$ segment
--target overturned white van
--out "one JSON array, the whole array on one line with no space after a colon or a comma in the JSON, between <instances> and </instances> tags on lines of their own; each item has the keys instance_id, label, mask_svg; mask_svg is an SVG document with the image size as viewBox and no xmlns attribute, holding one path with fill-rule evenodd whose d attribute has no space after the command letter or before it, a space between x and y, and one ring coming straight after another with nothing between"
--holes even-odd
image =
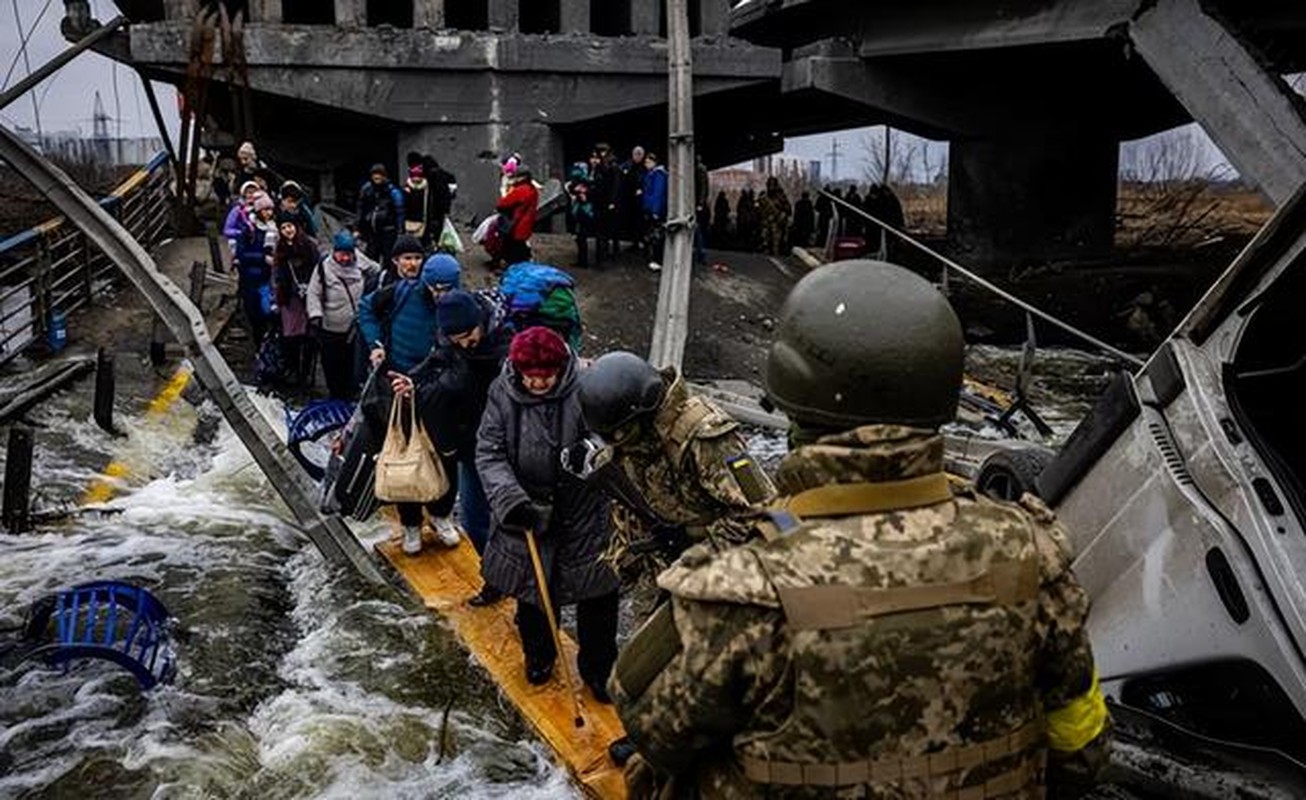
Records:
<instances>
[{"instance_id":1,"label":"overturned white van","mask_svg":"<svg viewBox=\"0 0 1306 800\"><path fill-rule=\"evenodd\" d=\"M1259 233L1165 343L1135 375L1121 374L1036 480L1038 493L1058 511L1077 551L1075 570L1093 600L1090 628L1104 688L1119 703L1149 712L1200 734L1275 749L1300 757L1306 753L1306 432L1306 188Z\"/></svg>"}]
</instances>

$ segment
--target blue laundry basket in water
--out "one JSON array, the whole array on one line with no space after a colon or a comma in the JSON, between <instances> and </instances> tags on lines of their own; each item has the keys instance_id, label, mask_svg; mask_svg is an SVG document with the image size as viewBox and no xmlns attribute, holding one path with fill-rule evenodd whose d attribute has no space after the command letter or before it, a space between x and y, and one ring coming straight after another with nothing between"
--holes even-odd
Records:
<instances>
[{"instance_id":1,"label":"blue laundry basket in water","mask_svg":"<svg viewBox=\"0 0 1306 800\"><path fill-rule=\"evenodd\" d=\"M293 455L313 480L320 481L325 473L325 464L316 462L302 451L303 446L310 442L320 442L322 438L345 427L354 413L354 404L336 399L314 400L296 414L287 409L287 445Z\"/></svg>"},{"instance_id":2,"label":"blue laundry basket in water","mask_svg":"<svg viewBox=\"0 0 1306 800\"><path fill-rule=\"evenodd\" d=\"M25 659L41 659L49 663L67 665L78 659L95 659L109 661L129 671L145 690L170 681L175 677L176 664L169 631L170 616L165 606L148 590L118 581L101 581L80 585L61 591L34 604L25 637L36 646L26 652Z\"/></svg>"}]
</instances>

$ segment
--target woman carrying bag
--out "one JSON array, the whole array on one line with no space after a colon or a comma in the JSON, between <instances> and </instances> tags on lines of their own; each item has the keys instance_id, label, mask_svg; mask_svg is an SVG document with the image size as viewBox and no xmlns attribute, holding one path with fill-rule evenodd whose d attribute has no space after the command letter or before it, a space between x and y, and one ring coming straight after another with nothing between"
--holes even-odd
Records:
<instances>
[{"instance_id":1,"label":"woman carrying bag","mask_svg":"<svg viewBox=\"0 0 1306 800\"><path fill-rule=\"evenodd\" d=\"M453 418L453 409L448 406L460 397L461 375L456 369L433 373L431 379L441 384L438 390L432 391L419 409L413 380L410 376L391 371L388 375L394 396L385 442L377 459L376 476L376 497L383 502L393 502L404 530L402 549L406 555L417 555L422 549L424 527L429 527L434 537L445 547L457 547L460 537L450 518L457 493L451 490L450 476L457 475L456 452L441 450L440 441L451 442L445 421ZM424 510L429 512L435 524L424 526ZM428 434L428 430L435 435L434 442Z\"/></svg>"},{"instance_id":2,"label":"woman carrying bag","mask_svg":"<svg viewBox=\"0 0 1306 800\"><path fill-rule=\"evenodd\" d=\"M578 660L580 675L598 701L610 702L604 687L617 652L618 577L601 557L611 538L609 505L601 493L562 469L560 453L586 436L576 391L578 364L561 337L546 327L531 327L514 336L503 372L491 385L478 436L477 465L492 512L492 527L483 562L483 574L488 586L517 597L516 623L522 642L527 680L536 685L549 681L558 655L525 532L533 531L549 597L558 606L577 603Z\"/></svg>"}]
</instances>

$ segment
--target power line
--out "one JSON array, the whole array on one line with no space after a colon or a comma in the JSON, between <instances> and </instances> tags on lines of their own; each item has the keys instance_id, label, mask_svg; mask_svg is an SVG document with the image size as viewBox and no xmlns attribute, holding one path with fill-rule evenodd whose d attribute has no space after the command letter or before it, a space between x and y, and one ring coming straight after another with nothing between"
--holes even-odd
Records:
<instances>
[{"instance_id":1,"label":"power line","mask_svg":"<svg viewBox=\"0 0 1306 800\"><path fill-rule=\"evenodd\" d=\"M39 105L34 93L31 96L35 124L39 141L43 136L43 132L39 112ZM28 76L32 75L27 45L28 40L25 36L20 43L20 51ZM11 0L17 28L21 32L23 28L17 0ZM52 0L47 0L47 9ZM35 22L32 30L35 31Z\"/></svg>"},{"instance_id":2,"label":"power line","mask_svg":"<svg viewBox=\"0 0 1306 800\"><path fill-rule=\"evenodd\" d=\"M32 35L54 0L47 0L29 30L25 34L16 18L16 28L20 34L20 50L13 58L0 87L0 91L8 87L10 80L19 61L24 57L26 45Z\"/></svg>"}]
</instances>

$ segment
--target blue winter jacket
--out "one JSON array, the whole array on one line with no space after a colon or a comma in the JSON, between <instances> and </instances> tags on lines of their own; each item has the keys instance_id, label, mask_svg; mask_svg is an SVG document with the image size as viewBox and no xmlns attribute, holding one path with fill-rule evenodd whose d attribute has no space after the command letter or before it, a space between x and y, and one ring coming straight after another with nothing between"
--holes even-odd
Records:
<instances>
[{"instance_id":1,"label":"blue winter jacket","mask_svg":"<svg viewBox=\"0 0 1306 800\"><path fill-rule=\"evenodd\" d=\"M379 343L386 349L387 362L393 370L406 374L426 358L435 343L437 332L434 300L418 279L402 279L366 295L359 302L358 323L369 349Z\"/></svg>"},{"instance_id":2,"label":"blue winter jacket","mask_svg":"<svg viewBox=\"0 0 1306 800\"><path fill-rule=\"evenodd\" d=\"M662 219L666 218L668 201L668 174L664 166L658 165L655 168L646 172L643 178L643 188L642 201L644 213Z\"/></svg>"}]
</instances>

